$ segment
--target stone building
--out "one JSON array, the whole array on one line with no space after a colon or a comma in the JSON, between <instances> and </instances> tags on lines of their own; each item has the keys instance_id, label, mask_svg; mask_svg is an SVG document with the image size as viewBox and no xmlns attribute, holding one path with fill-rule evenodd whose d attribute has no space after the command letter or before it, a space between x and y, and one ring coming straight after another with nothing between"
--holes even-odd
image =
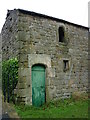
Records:
<instances>
[{"instance_id":1,"label":"stone building","mask_svg":"<svg viewBox=\"0 0 90 120\"><path fill-rule=\"evenodd\" d=\"M45 102L52 100L68 98L72 95L72 93L76 91L83 92L87 92L88 88L88 30L90 30L86 27L79 25L63 20L48 16L28 11L19 9L15 9L13 10L9 10L7 14L6 21L2 29L2 48L3 52L2 59L5 60L9 59L13 57L18 57L19 63L19 77L17 86L14 92L17 96L17 101L23 102L27 104L40 105L44 103Z\"/></svg>"}]
</instances>

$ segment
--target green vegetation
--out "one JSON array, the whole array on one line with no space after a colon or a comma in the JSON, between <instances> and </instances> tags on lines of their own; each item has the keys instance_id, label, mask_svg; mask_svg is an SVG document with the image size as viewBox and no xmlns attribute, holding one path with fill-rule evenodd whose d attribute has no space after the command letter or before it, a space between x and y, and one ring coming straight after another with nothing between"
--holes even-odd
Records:
<instances>
[{"instance_id":1,"label":"green vegetation","mask_svg":"<svg viewBox=\"0 0 90 120\"><path fill-rule=\"evenodd\" d=\"M88 100L81 100L75 101L72 99L69 99L65 100L53 101L49 103L47 103L41 107L36 107L25 105L18 105L20 106L15 105L15 108L17 112L22 119L27 118L88 118Z\"/></svg>"},{"instance_id":2,"label":"green vegetation","mask_svg":"<svg viewBox=\"0 0 90 120\"><path fill-rule=\"evenodd\" d=\"M3 94L6 94L6 97L9 91L10 100L11 98L12 100L12 92L16 86L16 85L18 81L18 60L15 58L5 61L2 62L2 84Z\"/></svg>"}]
</instances>

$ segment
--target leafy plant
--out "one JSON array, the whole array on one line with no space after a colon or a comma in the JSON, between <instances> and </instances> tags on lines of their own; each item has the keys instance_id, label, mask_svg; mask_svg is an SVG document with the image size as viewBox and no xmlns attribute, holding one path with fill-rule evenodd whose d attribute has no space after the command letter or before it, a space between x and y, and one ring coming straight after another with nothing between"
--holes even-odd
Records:
<instances>
[{"instance_id":1,"label":"leafy plant","mask_svg":"<svg viewBox=\"0 0 90 120\"><path fill-rule=\"evenodd\" d=\"M17 58L14 58L6 61L4 61L2 63L2 85L3 93L4 95L8 95L10 99L11 98L13 97L12 94L13 96L13 92L17 84L18 80L18 62Z\"/></svg>"}]
</instances>

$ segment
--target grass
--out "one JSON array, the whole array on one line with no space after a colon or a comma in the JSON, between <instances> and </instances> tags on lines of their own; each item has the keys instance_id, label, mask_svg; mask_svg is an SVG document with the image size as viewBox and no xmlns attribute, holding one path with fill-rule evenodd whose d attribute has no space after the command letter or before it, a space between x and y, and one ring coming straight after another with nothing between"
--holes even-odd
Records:
<instances>
[{"instance_id":1,"label":"grass","mask_svg":"<svg viewBox=\"0 0 90 120\"><path fill-rule=\"evenodd\" d=\"M38 107L36 107L25 105L15 105L15 108L18 114L21 118L88 118L88 100L83 100L73 101L72 99L69 99L65 100L52 101L49 103L47 103L41 107L36 108Z\"/></svg>"}]
</instances>

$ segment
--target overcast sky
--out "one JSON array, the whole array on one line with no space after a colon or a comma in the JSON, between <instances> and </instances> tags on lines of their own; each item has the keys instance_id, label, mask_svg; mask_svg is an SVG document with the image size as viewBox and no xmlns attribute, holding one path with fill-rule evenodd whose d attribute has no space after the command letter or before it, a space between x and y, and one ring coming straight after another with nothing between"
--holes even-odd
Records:
<instances>
[{"instance_id":1,"label":"overcast sky","mask_svg":"<svg viewBox=\"0 0 90 120\"><path fill-rule=\"evenodd\" d=\"M0 32L5 20L7 12L7 10L18 9L18 8L27 10L32 11L43 14L58 18L74 23L85 26L88 26L88 4L89 0L1 0L0 5Z\"/></svg>"}]
</instances>

